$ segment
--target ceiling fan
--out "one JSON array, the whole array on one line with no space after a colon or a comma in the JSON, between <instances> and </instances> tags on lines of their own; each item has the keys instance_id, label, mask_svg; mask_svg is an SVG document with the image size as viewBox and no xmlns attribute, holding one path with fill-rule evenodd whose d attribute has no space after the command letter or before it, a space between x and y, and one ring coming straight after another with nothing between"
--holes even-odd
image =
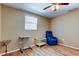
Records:
<instances>
[{"instance_id":1,"label":"ceiling fan","mask_svg":"<svg viewBox=\"0 0 79 59\"><path fill-rule=\"evenodd\" d=\"M59 6L64 5L69 5L69 3L50 3L52 4L42 9L45 10L51 7L54 9L55 12L57 10Z\"/></svg>"}]
</instances>

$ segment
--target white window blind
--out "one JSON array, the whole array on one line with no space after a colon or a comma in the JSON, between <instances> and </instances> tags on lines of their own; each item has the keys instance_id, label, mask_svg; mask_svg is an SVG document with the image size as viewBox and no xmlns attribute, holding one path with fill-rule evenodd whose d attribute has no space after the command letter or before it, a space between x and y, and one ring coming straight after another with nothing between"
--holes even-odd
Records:
<instances>
[{"instance_id":1,"label":"white window blind","mask_svg":"<svg viewBox=\"0 0 79 59\"><path fill-rule=\"evenodd\" d=\"M37 30L37 18L32 16L25 16L25 30Z\"/></svg>"}]
</instances>

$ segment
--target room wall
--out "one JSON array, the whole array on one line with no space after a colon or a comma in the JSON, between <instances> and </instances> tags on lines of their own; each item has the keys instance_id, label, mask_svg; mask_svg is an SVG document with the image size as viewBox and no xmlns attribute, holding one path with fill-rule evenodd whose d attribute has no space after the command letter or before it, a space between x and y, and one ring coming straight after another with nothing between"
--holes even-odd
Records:
<instances>
[{"instance_id":1,"label":"room wall","mask_svg":"<svg viewBox=\"0 0 79 59\"><path fill-rule=\"evenodd\" d=\"M0 42L1 40L1 3L0 5Z\"/></svg>"},{"instance_id":2,"label":"room wall","mask_svg":"<svg viewBox=\"0 0 79 59\"><path fill-rule=\"evenodd\" d=\"M2 38L0 39L5 40L12 40L10 44L8 45L8 49L9 51L18 49L19 48L18 39L19 36L24 36L28 37L29 35L30 39L29 40L27 39L24 40L24 44L25 42L24 46L27 47L30 45L33 45L33 39L36 38L40 40L40 39L44 39L45 31L48 30L49 30L49 20L47 18L34 14L29 12L23 11L17 9L11 8L4 6L2 6L2 23L1 21L2 25ZM33 16L38 18L38 29L36 30L26 30L24 29L24 25L25 21L24 23L25 17L24 16L26 15Z\"/></svg>"},{"instance_id":3,"label":"room wall","mask_svg":"<svg viewBox=\"0 0 79 59\"><path fill-rule=\"evenodd\" d=\"M77 48L79 48L79 9L72 11L65 14L63 14L54 18L51 19L51 29L56 37L58 37L59 41L59 43L61 43L65 45L71 46Z\"/></svg>"}]
</instances>

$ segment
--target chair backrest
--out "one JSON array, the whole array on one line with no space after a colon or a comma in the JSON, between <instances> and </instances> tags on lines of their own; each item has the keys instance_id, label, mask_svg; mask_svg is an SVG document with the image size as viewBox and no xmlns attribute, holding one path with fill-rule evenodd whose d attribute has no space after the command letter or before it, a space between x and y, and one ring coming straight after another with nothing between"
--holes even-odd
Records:
<instances>
[{"instance_id":1,"label":"chair backrest","mask_svg":"<svg viewBox=\"0 0 79 59\"><path fill-rule=\"evenodd\" d=\"M53 35L51 31L46 31L46 38L49 37L53 37Z\"/></svg>"}]
</instances>

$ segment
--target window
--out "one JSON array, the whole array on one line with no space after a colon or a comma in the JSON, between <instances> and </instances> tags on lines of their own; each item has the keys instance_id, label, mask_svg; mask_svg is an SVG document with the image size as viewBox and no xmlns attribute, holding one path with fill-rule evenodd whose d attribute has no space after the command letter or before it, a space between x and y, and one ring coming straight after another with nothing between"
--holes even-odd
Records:
<instances>
[{"instance_id":1,"label":"window","mask_svg":"<svg viewBox=\"0 0 79 59\"><path fill-rule=\"evenodd\" d=\"M35 17L29 16L25 16L25 30L37 30L37 18Z\"/></svg>"}]
</instances>

